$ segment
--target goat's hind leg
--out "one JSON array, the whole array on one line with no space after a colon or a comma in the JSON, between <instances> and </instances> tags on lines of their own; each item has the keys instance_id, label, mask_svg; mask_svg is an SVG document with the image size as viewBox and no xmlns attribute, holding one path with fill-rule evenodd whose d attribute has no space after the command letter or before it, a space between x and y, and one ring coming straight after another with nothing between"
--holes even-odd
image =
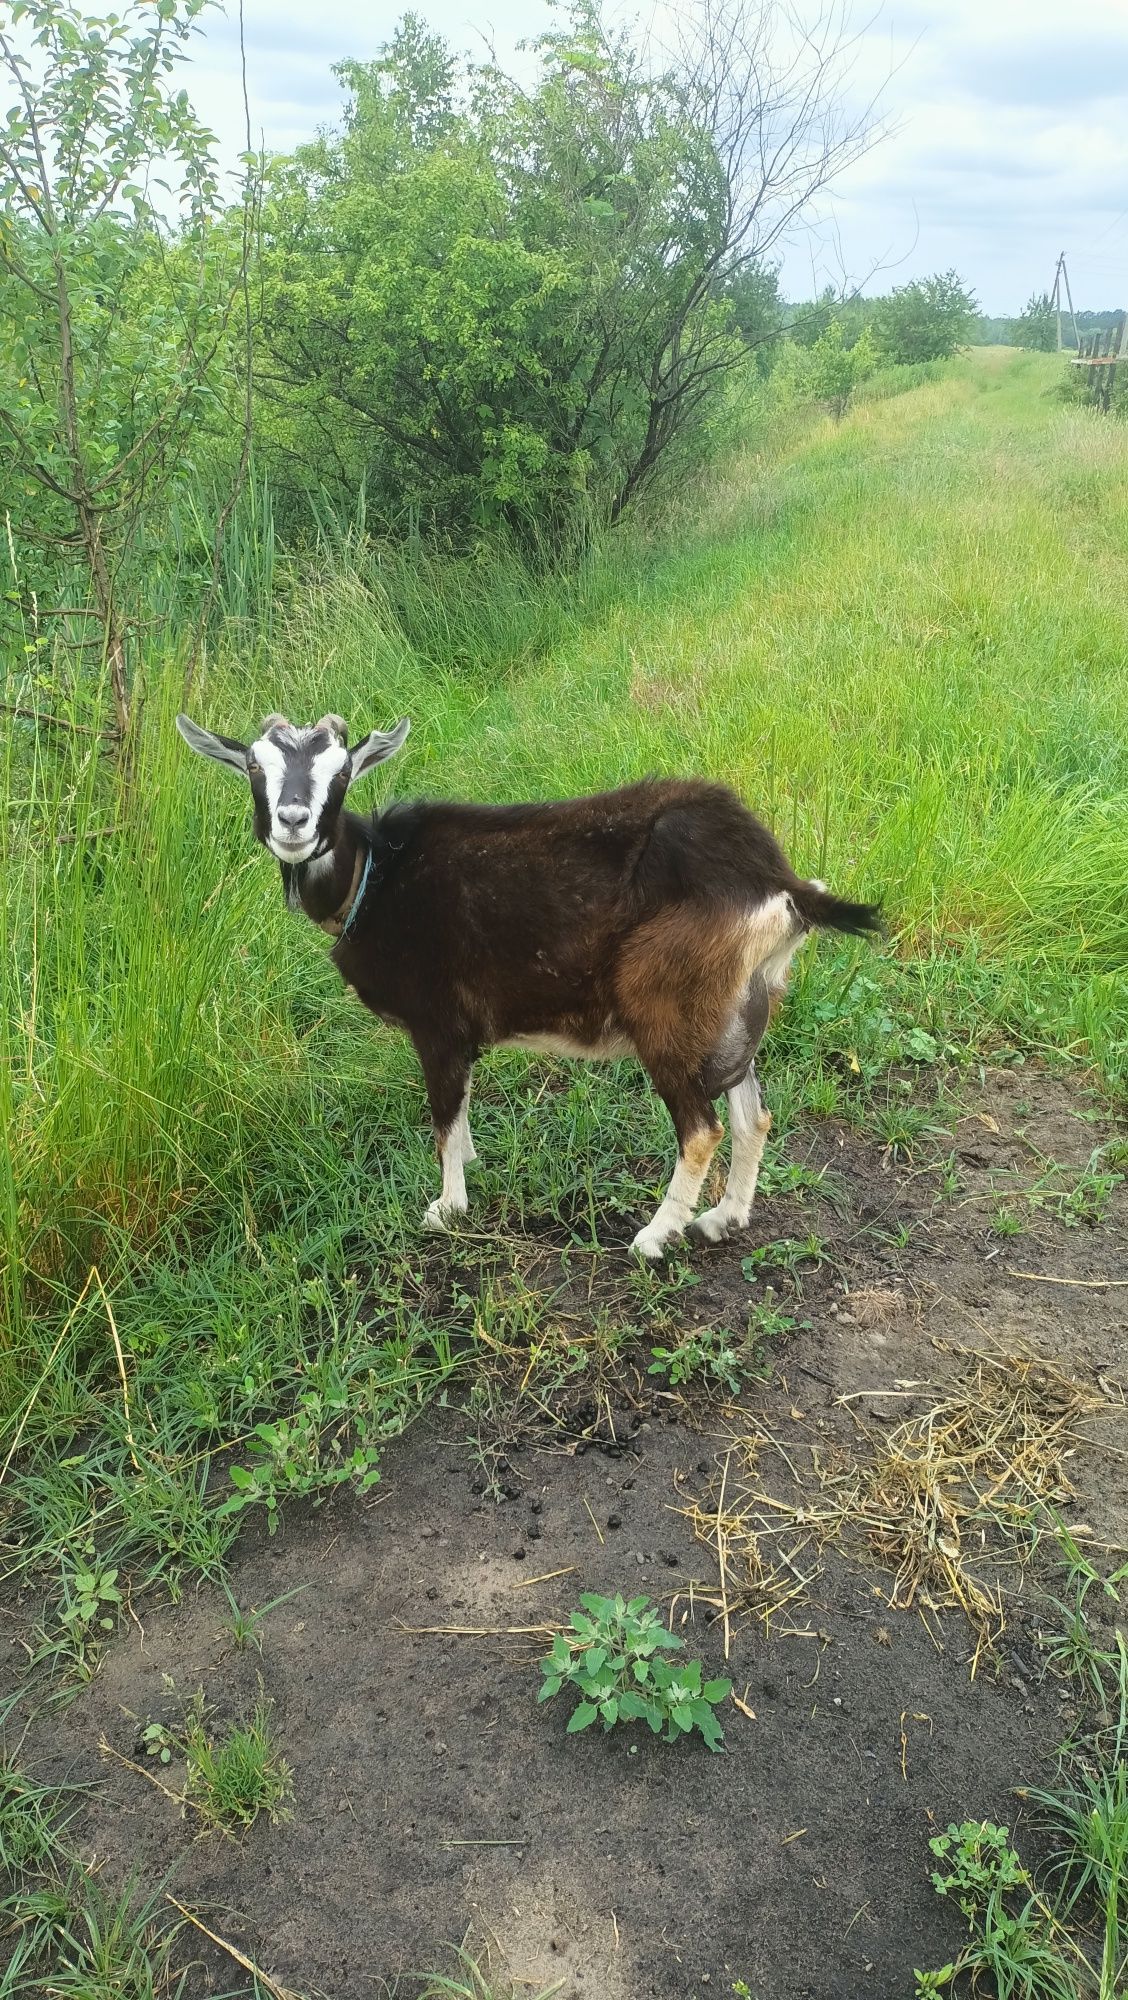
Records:
<instances>
[{"instance_id":1,"label":"goat's hind leg","mask_svg":"<svg viewBox=\"0 0 1128 2000\"><path fill-rule=\"evenodd\" d=\"M763 1106L754 1067L750 1067L744 1078L727 1092L731 1146L731 1163L725 1189L720 1202L697 1217L692 1226L693 1233L709 1243L719 1243L748 1226L767 1134L771 1126L771 1114Z\"/></svg>"},{"instance_id":2,"label":"goat's hind leg","mask_svg":"<svg viewBox=\"0 0 1128 2000\"><path fill-rule=\"evenodd\" d=\"M706 1067L705 1085L715 1095L723 1089L728 1103L731 1151L730 1169L722 1200L695 1220L692 1232L704 1241L717 1244L748 1225L771 1115L763 1107L754 1066L755 1055L772 1017L776 997L759 972L751 978L738 1013Z\"/></svg>"},{"instance_id":3,"label":"goat's hind leg","mask_svg":"<svg viewBox=\"0 0 1128 2000\"><path fill-rule=\"evenodd\" d=\"M651 1222L637 1233L630 1248L650 1259L659 1259L670 1242L683 1234L694 1213L714 1153L723 1133L701 1076L671 1081L654 1077L655 1086L669 1109L678 1137L679 1159L665 1196Z\"/></svg>"}]
</instances>

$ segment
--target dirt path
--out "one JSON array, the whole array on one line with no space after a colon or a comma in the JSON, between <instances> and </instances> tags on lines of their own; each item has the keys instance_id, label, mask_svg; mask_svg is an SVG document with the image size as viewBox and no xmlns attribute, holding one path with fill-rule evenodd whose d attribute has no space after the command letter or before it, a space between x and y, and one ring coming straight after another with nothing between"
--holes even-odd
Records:
<instances>
[{"instance_id":1,"label":"dirt path","mask_svg":"<svg viewBox=\"0 0 1128 2000\"><path fill-rule=\"evenodd\" d=\"M684 1294L685 1319L743 1336L766 1281L802 1327L764 1354L764 1373L735 1403L686 1402L639 1369L559 1427L520 1423L512 1402L498 1478L514 1497L492 1498L460 1413L417 1427L390 1450L373 1499L288 1518L275 1540L247 1530L236 1552L231 1583L244 1608L302 1590L263 1622L263 1656L233 1648L227 1604L213 1589L122 1630L97 1679L63 1714L36 1723L23 1759L40 1776L95 1782L76 1831L113 1873L137 1863L149 1885L172 1869L172 1892L287 1986L344 2000L371 2000L383 1979L434 1965L467 1932L521 1980L562 1983L571 2000L707 2000L743 1981L758 2000L909 2000L913 1967L943 1964L958 1944L957 1914L930 1890L928 1837L952 1818L1019 1818L1013 1785L1045 1776L1072 1714L1070 1686L1044 1668L1045 1602L1000 1518L1005 1500L1040 1490L1099 1560L1128 1540L1127 1200L1083 1173L1108 1131L1077 1092L1025 1072L998 1072L954 1126L949 1167L899 1165L833 1122L806 1131L792 1156L832 1168L841 1197L763 1201L748 1242L692 1258L700 1281ZM725 1706L726 1755L629 1732L566 1738L565 1707L536 1708L538 1634L567 1616L582 1589L649 1593L715 1673L726 1670L715 1520L724 1526L731 1674L744 1707ZM294 1820L234 1840L199 1831L163 1793L98 1752L99 1736L133 1759L146 1721L177 1718L199 1686L220 1719L251 1706L260 1672L294 1781ZM817 1233L827 1260L747 1276L741 1262L755 1246ZM232 1989L233 1966L203 1941L186 1997ZM1012 1237L988 1233L1001 1199L1028 1227ZM1001 1589L1006 1629L990 1649L991 1601ZM983 1505L971 1523L957 1459ZM951 1457L933 1479L934 1441L942 1433ZM477 1636L417 1628L488 1628Z\"/></svg>"}]
</instances>

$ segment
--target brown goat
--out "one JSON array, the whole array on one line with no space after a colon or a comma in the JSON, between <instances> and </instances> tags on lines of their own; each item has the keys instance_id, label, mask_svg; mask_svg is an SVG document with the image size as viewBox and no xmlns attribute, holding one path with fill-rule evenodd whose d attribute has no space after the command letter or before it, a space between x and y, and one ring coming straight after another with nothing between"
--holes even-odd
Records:
<instances>
[{"instance_id":1,"label":"brown goat","mask_svg":"<svg viewBox=\"0 0 1128 2000\"><path fill-rule=\"evenodd\" d=\"M694 1224L713 1243L747 1224L770 1117L760 1102L753 1057L785 985L790 959L812 926L860 932L879 928L875 907L847 902L796 876L772 835L728 789L700 781L650 780L597 796L549 803L498 806L434 802L398 803L367 820L343 808L348 785L401 747L409 726L368 736L350 751L339 717L302 730L273 715L249 747L178 717L178 728L193 749L250 776L257 836L281 862L286 898L336 939L331 958L367 1008L410 1034L423 1068L442 1171L442 1191L425 1212L428 1225L441 1228L467 1207L463 1166L475 1157L466 1116L472 1065L482 1049L500 1044L587 1058L637 1056L669 1110L678 1139L678 1163L665 1198L632 1247L653 1258L688 1226L722 1132L713 1103L728 1096L733 1156L724 1196Z\"/></svg>"}]
</instances>

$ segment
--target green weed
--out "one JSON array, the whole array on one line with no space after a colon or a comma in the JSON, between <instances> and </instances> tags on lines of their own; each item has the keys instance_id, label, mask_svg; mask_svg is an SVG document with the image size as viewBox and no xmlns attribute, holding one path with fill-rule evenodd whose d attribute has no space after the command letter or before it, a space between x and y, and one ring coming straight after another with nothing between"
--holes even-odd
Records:
<instances>
[{"instance_id":1,"label":"green weed","mask_svg":"<svg viewBox=\"0 0 1128 2000\"><path fill-rule=\"evenodd\" d=\"M116 1892L77 1863L61 1855L18 1893L0 1902L0 1931L6 1936L10 1957L0 1973L0 2000L16 2000L16 1995L58 1995L60 2000L159 2000L174 2000L185 1991L188 1974L175 1972L170 1958L183 1924L172 1916L161 1887L143 1897L135 1874Z\"/></svg>"},{"instance_id":2,"label":"green weed","mask_svg":"<svg viewBox=\"0 0 1128 2000\"><path fill-rule=\"evenodd\" d=\"M215 1736L208 1725L202 1696L198 1696L188 1715L180 1748L186 1760L187 1792L207 1818L217 1826L248 1828L264 1812L273 1824L291 1817L289 1805L293 1795L291 1772L272 1741L269 1728L270 1706L261 1695L249 1719L232 1727L225 1736Z\"/></svg>"},{"instance_id":3,"label":"green weed","mask_svg":"<svg viewBox=\"0 0 1128 2000\"><path fill-rule=\"evenodd\" d=\"M600 1721L606 1731L623 1722L645 1721L655 1734L664 1733L669 1743L698 1729L711 1751L723 1749L723 1731L713 1711L732 1691L728 1679L704 1680L701 1661L671 1663L661 1655L681 1652L685 1642L662 1625L660 1615L643 1596L627 1602L620 1596L610 1599L589 1592L581 1597L582 1610L572 1613L569 1632L558 1634L548 1656L541 1663L543 1680L538 1699L542 1702L555 1698L565 1686L580 1696L567 1725L568 1734L578 1733Z\"/></svg>"},{"instance_id":4,"label":"green weed","mask_svg":"<svg viewBox=\"0 0 1128 2000\"><path fill-rule=\"evenodd\" d=\"M302 1593L309 1585L300 1585L278 1596L263 1606L244 1612L237 1602L225 1577L221 1583L231 1611L231 1629L236 1649L242 1651L252 1644L261 1656L263 1649L260 1627L265 1618L278 1608Z\"/></svg>"},{"instance_id":5,"label":"green weed","mask_svg":"<svg viewBox=\"0 0 1128 2000\"><path fill-rule=\"evenodd\" d=\"M0 1869L13 1881L42 1868L57 1853L63 1829L60 1819L64 1796L58 1789L35 1784L13 1763L0 1760Z\"/></svg>"},{"instance_id":6,"label":"green weed","mask_svg":"<svg viewBox=\"0 0 1128 2000\"><path fill-rule=\"evenodd\" d=\"M706 1386L721 1386L732 1395L738 1395L743 1379L743 1371L737 1351L724 1331L706 1327L687 1332L681 1342L674 1348L656 1347L651 1350L653 1358L648 1369L648 1374L662 1377L674 1388L699 1380Z\"/></svg>"},{"instance_id":7,"label":"green weed","mask_svg":"<svg viewBox=\"0 0 1128 2000\"><path fill-rule=\"evenodd\" d=\"M559 1981L534 1992L527 1981L521 1980L515 1984L503 1977L495 1977L463 1948L452 1948L458 1970L452 1975L439 1974L423 1975L423 1983L415 2000L551 2000L562 1992L564 1981Z\"/></svg>"},{"instance_id":8,"label":"green weed","mask_svg":"<svg viewBox=\"0 0 1128 2000\"><path fill-rule=\"evenodd\" d=\"M327 1408L321 1395L307 1390L300 1399L298 1408L291 1419L255 1424L251 1440L252 1463L248 1466L231 1465L228 1474L236 1490L216 1511L222 1518L259 1504L265 1509L270 1534L276 1531L279 1507L284 1498L312 1498L315 1504L338 1487L351 1483L363 1494L379 1480L379 1451L367 1438L362 1418L361 1439L350 1452L341 1444L340 1419L349 1412L347 1401ZM326 1441L326 1429L336 1419L339 1426Z\"/></svg>"},{"instance_id":9,"label":"green weed","mask_svg":"<svg viewBox=\"0 0 1128 2000\"><path fill-rule=\"evenodd\" d=\"M1009 1842L1008 1829L989 1822L966 1822L930 1839L929 1848L944 1867L933 1871L932 1880L937 1894L954 1899L967 1921L970 1937L957 1960L937 1973L917 1973L917 1996L938 1991L962 1972L974 1980L990 1979L1001 2000L1078 2000L1072 1968L1061 1955L1051 1912L1032 1886L1029 1875Z\"/></svg>"},{"instance_id":10,"label":"green weed","mask_svg":"<svg viewBox=\"0 0 1128 2000\"><path fill-rule=\"evenodd\" d=\"M780 1271L797 1278L808 1265L816 1268L828 1260L830 1254L823 1239L814 1232L802 1239L784 1238L756 1249L741 1260L741 1270L748 1282L757 1282L765 1273Z\"/></svg>"}]
</instances>

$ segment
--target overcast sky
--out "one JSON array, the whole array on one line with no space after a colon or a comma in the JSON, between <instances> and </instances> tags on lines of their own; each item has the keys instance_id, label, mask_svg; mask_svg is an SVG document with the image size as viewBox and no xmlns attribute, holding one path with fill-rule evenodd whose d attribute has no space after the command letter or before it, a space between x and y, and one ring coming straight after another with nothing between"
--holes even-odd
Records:
<instances>
[{"instance_id":1,"label":"overcast sky","mask_svg":"<svg viewBox=\"0 0 1128 2000\"><path fill-rule=\"evenodd\" d=\"M972 284L986 313L1010 313L1051 284L1058 251L1064 248L1078 308L1128 305L1128 0L1063 6L1060 0L888 0L879 11L859 0L854 19L872 21L859 47L853 87L864 92L886 81L883 110L891 130L881 144L844 174L811 232L797 234L784 253L784 290L791 297L808 296L817 282L846 276L874 291L951 266ZM374 0L244 0L254 143L286 151L338 116L342 97L330 69L339 58L374 56L405 7ZM199 113L218 133L229 156L240 147L243 119L238 73L236 0L229 0L229 16L212 15L193 59L190 91ZM483 33L511 60L516 43L549 23L547 0L488 0L479 12L465 0L414 0L415 8L458 49L482 50ZM651 14L653 0L615 8L620 17Z\"/></svg>"}]
</instances>

